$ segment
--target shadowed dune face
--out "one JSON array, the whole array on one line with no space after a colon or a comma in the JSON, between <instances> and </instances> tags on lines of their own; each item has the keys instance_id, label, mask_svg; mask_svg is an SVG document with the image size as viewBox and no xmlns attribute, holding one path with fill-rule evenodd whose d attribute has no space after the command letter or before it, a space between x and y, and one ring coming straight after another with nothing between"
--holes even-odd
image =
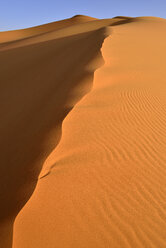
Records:
<instances>
[{"instance_id":1,"label":"shadowed dune face","mask_svg":"<svg viewBox=\"0 0 166 248\"><path fill-rule=\"evenodd\" d=\"M0 96L1 102L0 113L1 117L0 130L0 147L1 151L0 164L0 173L1 177L0 184L0 194L1 198L0 211L0 234L1 247L6 248L11 247L12 231L12 223L15 217L30 197L35 187L42 164L51 151L55 148L59 141L61 136L61 128L62 122L66 116L76 103L91 89L93 78L94 70L103 63L100 51L103 41L106 36L105 28L99 30L69 37L15 49L0 52ZM98 58L98 65L92 62Z\"/></svg>"}]
</instances>

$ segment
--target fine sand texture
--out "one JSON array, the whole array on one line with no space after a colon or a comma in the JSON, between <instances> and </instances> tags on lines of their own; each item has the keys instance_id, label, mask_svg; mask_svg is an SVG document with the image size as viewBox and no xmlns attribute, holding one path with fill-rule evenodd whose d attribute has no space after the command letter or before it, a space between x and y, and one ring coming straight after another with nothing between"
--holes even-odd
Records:
<instances>
[{"instance_id":1,"label":"fine sand texture","mask_svg":"<svg viewBox=\"0 0 166 248\"><path fill-rule=\"evenodd\" d=\"M1 116L0 129L0 145L1 151L0 162L0 248L161 248L166 248L166 90L166 20L160 18L150 17L131 18L127 17L119 17L101 20L84 16L76 16L69 19L24 30L0 32L0 112Z\"/></svg>"}]
</instances>

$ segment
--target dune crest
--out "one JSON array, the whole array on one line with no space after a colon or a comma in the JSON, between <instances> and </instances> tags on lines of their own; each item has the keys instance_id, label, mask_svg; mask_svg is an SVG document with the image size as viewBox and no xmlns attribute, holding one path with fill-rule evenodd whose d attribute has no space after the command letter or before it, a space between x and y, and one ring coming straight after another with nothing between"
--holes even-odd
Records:
<instances>
[{"instance_id":1,"label":"dune crest","mask_svg":"<svg viewBox=\"0 0 166 248\"><path fill-rule=\"evenodd\" d=\"M77 15L70 18L63 20L46 24L24 29L8 31L4 32L0 32L0 44L5 42L9 42L20 39L24 39L30 37L31 37L48 32L53 31L54 31L61 28L65 28L68 26L74 25L75 24L87 22L95 20L97 20L97 18L81 15Z\"/></svg>"},{"instance_id":2,"label":"dune crest","mask_svg":"<svg viewBox=\"0 0 166 248\"><path fill-rule=\"evenodd\" d=\"M1 98L2 104L0 110L3 117L0 125L1 129L1 180L0 195L2 195L0 209L0 243L2 248L48 248L52 247L65 248L105 248L109 247L124 248L166 247L166 211L165 207L166 179L166 169L165 165L166 157L166 129L165 125L166 117L165 78L166 36L164 32L166 25L166 20L149 17L132 18L119 16L111 19L100 20L78 15L66 20L25 30L25 36L21 31L8 35L1 38L0 52Z\"/></svg>"},{"instance_id":3,"label":"dune crest","mask_svg":"<svg viewBox=\"0 0 166 248\"><path fill-rule=\"evenodd\" d=\"M31 196L36 185L41 168L45 160L51 152L57 145L61 136L61 129L62 121L75 105L91 88L94 72L103 62L100 50L103 41L107 35L106 28L103 28L89 32L83 32L77 35L67 35L61 39L56 39L22 47L18 45L16 49L11 49L0 52L0 61L1 89L1 99L2 103L0 111L3 116L1 123L1 179L1 187L0 224L0 233L1 231L0 242L2 248L10 248L12 244L12 234L13 222L16 216ZM97 59L98 63L94 64Z\"/></svg>"}]
</instances>

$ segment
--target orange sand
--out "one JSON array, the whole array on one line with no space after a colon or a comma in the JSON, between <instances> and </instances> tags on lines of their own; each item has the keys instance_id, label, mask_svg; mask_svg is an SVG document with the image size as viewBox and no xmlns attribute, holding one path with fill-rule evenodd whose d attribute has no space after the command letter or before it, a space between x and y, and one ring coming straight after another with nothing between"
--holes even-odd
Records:
<instances>
[{"instance_id":1,"label":"orange sand","mask_svg":"<svg viewBox=\"0 0 166 248\"><path fill-rule=\"evenodd\" d=\"M1 139L0 193L1 197L0 212L0 248L7 248L147 248L166 248L166 129L165 125L166 119L166 32L166 20L158 18L148 17L134 18L120 17L111 19L99 20L82 16L77 16L70 19L24 30L4 32L0 34L0 51L1 121L0 125Z\"/></svg>"}]
</instances>

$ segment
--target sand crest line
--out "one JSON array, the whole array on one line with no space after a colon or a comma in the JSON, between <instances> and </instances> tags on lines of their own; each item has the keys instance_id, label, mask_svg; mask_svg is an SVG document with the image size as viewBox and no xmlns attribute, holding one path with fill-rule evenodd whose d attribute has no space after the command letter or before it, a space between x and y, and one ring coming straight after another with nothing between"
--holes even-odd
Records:
<instances>
[{"instance_id":1,"label":"sand crest line","mask_svg":"<svg viewBox=\"0 0 166 248\"><path fill-rule=\"evenodd\" d=\"M105 40L106 38L107 40L107 37L111 35L111 31L109 27L105 27L97 30L101 31L100 30L103 32L103 29L105 34L105 39L103 41L102 45L100 49L102 60L100 57L99 60L101 60L101 65L97 66L99 63L100 65L100 61L97 62L96 68L94 72L94 76L95 76L95 72L103 66L104 66L105 61L104 60L102 53L102 48L104 44ZM41 171L41 177L40 174L38 180L42 179L49 175L56 166L56 164L52 164L44 173L44 175ZM76 103L76 104L70 112L69 115L76 106L89 94L90 94L92 90L93 92L93 84L92 87L90 91L85 95L84 95L80 101ZM63 126L65 123L65 121L68 116L68 114L63 121L62 126L62 134L61 138L62 140L63 132ZM94 64L93 66L90 64L93 64L93 60L92 63L89 64L89 66L93 71L94 69ZM60 140L59 143L57 147L57 149L60 143ZM97 58L94 60L98 60ZM55 150L54 151L55 153Z\"/></svg>"}]
</instances>

